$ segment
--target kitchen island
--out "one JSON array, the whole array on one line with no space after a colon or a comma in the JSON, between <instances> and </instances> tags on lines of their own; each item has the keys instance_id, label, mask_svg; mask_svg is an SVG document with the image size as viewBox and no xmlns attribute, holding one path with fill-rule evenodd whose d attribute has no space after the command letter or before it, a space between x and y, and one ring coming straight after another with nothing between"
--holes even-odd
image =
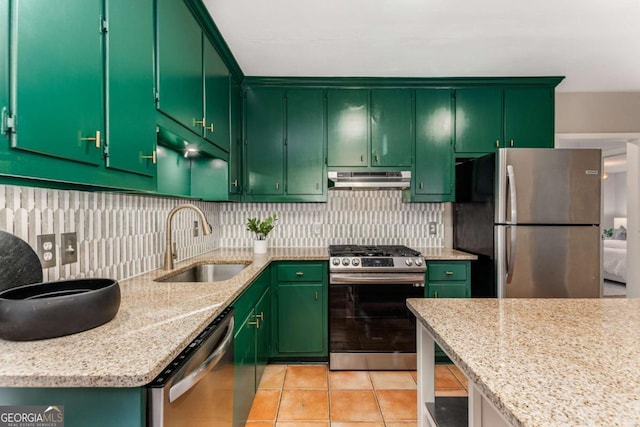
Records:
<instances>
[{"instance_id":1,"label":"kitchen island","mask_svg":"<svg viewBox=\"0 0 640 427\"><path fill-rule=\"evenodd\" d=\"M627 426L640 424L640 300L628 299L410 299L407 304L418 320L418 410L420 427L429 426L431 416L425 403L433 403L433 341L437 342L469 379L468 420L471 426Z\"/></svg>"}]
</instances>

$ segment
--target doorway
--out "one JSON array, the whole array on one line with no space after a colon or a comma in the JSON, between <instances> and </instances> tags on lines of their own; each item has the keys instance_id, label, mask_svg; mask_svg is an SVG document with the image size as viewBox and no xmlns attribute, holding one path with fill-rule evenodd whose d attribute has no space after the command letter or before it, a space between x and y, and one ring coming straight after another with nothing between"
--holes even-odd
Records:
<instances>
[{"instance_id":1,"label":"doorway","mask_svg":"<svg viewBox=\"0 0 640 427\"><path fill-rule=\"evenodd\" d=\"M638 193L640 188L640 177L638 173L640 166L640 133L600 133L578 134L563 133L556 135L555 148L601 148L607 157L619 156L623 153L626 154L626 221L627 225L626 256L626 296L630 298L640 296L640 269L636 263L627 261L637 259L640 253L639 230L638 216L640 209L639 197Z\"/></svg>"}]
</instances>

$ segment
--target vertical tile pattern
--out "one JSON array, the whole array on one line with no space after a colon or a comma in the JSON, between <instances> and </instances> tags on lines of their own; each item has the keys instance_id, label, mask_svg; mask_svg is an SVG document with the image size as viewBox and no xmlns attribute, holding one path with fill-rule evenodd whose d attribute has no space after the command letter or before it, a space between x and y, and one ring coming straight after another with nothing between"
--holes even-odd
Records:
<instances>
[{"instance_id":1,"label":"vertical tile pattern","mask_svg":"<svg viewBox=\"0 0 640 427\"><path fill-rule=\"evenodd\" d=\"M0 230L14 234L27 242L35 249L38 234L56 234L58 266L44 270L44 281L85 277L108 277L120 280L162 267L166 229L166 220L169 210L183 202L177 199L149 197L125 194L44 189L18 186L0 185ZM200 224L200 237L192 237L193 221L199 219L194 211L186 210L176 213L172 225L174 240L177 244L179 259L186 259L216 248L219 240L220 230L218 204L190 201L204 211L214 230L212 235L202 237ZM78 241L78 262L62 266L60 262L60 249L61 233L76 232Z\"/></svg>"},{"instance_id":2,"label":"vertical tile pattern","mask_svg":"<svg viewBox=\"0 0 640 427\"><path fill-rule=\"evenodd\" d=\"M220 247L248 247L252 245L253 236L246 229L247 218L252 217L264 218L275 213L279 219L268 239L270 247L320 247L332 244L400 244L416 247L444 247L445 203L403 203L401 190L380 190L378 191L329 191L327 203L245 203L241 204L223 203L220 209L220 221L223 227L220 243ZM428 237L428 222L435 222L437 226L437 237Z\"/></svg>"}]
</instances>

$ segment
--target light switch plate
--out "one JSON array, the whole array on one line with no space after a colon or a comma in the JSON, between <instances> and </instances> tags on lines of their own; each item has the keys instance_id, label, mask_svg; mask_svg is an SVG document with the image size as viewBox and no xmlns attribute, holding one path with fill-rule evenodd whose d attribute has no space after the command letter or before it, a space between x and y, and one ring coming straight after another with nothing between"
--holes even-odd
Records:
<instances>
[{"instance_id":1,"label":"light switch plate","mask_svg":"<svg viewBox=\"0 0 640 427\"><path fill-rule=\"evenodd\" d=\"M37 235L37 253L40 260L43 268L50 268L56 266L56 243L55 234L48 234L44 235Z\"/></svg>"},{"instance_id":2,"label":"light switch plate","mask_svg":"<svg viewBox=\"0 0 640 427\"><path fill-rule=\"evenodd\" d=\"M77 262L78 258L78 252L77 235L74 231L70 233L65 233L61 234L61 264L63 265Z\"/></svg>"},{"instance_id":3,"label":"light switch plate","mask_svg":"<svg viewBox=\"0 0 640 427\"><path fill-rule=\"evenodd\" d=\"M429 222L428 225L428 232L429 236L436 236L437 234L437 227L436 222Z\"/></svg>"},{"instance_id":4,"label":"light switch plate","mask_svg":"<svg viewBox=\"0 0 640 427\"><path fill-rule=\"evenodd\" d=\"M199 225L198 221L194 221L193 230L193 237L198 237L199 233Z\"/></svg>"}]
</instances>

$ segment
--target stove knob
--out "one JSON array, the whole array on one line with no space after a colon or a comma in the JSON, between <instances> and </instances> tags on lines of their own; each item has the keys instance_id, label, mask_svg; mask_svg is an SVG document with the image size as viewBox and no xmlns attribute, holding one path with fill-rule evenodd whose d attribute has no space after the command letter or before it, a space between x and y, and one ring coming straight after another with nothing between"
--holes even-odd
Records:
<instances>
[{"instance_id":1,"label":"stove knob","mask_svg":"<svg viewBox=\"0 0 640 427\"><path fill-rule=\"evenodd\" d=\"M405 263L407 266L411 266L413 264L413 260L411 258L407 258L405 261Z\"/></svg>"},{"instance_id":2,"label":"stove knob","mask_svg":"<svg viewBox=\"0 0 640 427\"><path fill-rule=\"evenodd\" d=\"M358 266L360 264L360 260L358 258L354 258L351 260L351 264L354 266Z\"/></svg>"},{"instance_id":3,"label":"stove knob","mask_svg":"<svg viewBox=\"0 0 640 427\"><path fill-rule=\"evenodd\" d=\"M417 258L415 261L415 265L417 266L421 266L423 264L423 260L421 258Z\"/></svg>"},{"instance_id":4,"label":"stove knob","mask_svg":"<svg viewBox=\"0 0 640 427\"><path fill-rule=\"evenodd\" d=\"M342 263L344 266L348 266L350 264L350 260L348 258L344 258L342 261Z\"/></svg>"},{"instance_id":5,"label":"stove knob","mask_svg":"<svg viewBox=\"0 0 640 427\"><path fill-rule=\"evenodd\" d=\"M338 258L333 258L332 263L335 267L336 266L340 265L340 259Z\"/></svg>"}]
</instances>

